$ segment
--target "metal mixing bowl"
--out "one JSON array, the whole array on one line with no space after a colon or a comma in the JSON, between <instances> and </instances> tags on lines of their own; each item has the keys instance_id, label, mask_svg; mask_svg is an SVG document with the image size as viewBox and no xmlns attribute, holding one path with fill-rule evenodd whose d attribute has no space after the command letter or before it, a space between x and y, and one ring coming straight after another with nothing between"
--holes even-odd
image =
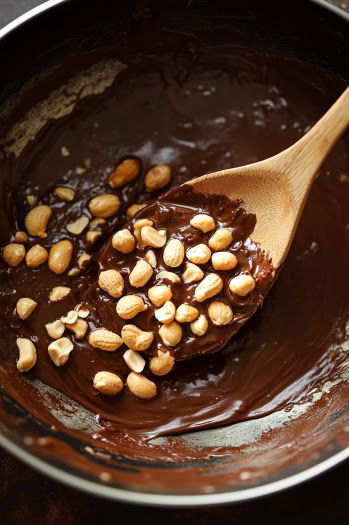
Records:
<instances>
[{"instance_id":1,"label":"metal mixing bowl","mask_svg":"<svg viewBox=\"0 0 349 525\"><path fill-rule=\"evenodd\" d=\"M30 414L30 396L25 400L14 399L3 387L0 391L0 445L20 459L49 476L77 488L112 499L141 504L189 506L236 502L272 493L292 486L325 471L348 457L349 402L344 369L342 381L324 386L323 392L309 402L265 417L221 428L188 434L174 440L159 439L153 443L160 450L175 449L177 455L172 461L160 459L155 462L137 449L133 457L105 453L102 443L97 444L93 455L83 440L83 434L93 432L96 424L93 415L44 385L34 383L34 388L42 403L42 413L51 413L52 426L45 425L38 414ZM122 45L132 25L131 15L146 9L148 2L112 2L105 0L93 2L49 0L14 21L0 31L0 58L3 65L0 92L0 132L6 130L8 114L17 112L18 120L30 109L32 92L39 80L62 65L72 54L81 55L80 68L89 69L89 52L114 43ZM196 27L218 29L222 15L228 15L224 23L231 26L231 38L238 43L249 45L249 35L253 34L256 43L267 49L277 49L282 54L290 54L319 63L348 78L348 15L331 5L320 0L316 2L262 2L256 1L226 2L218 0L214 3L202 0L190 2L178 1L162 2L161 23L173 29L185 28L187 19L195 19ZM69 448L75 461L66 462L56 456L57 445ZM202 457L189 459L185 447L192 447L202 453ZM6 372L0 364L0 387L4 385ZM61 410L52 411L52 397L61 405ZM81 440L72 436L71 429L81 429ZM0 341L0 354L7 351L6 341ZM43 100L53 86L47 86L48 91L37 93ZM321 426L315 415L322 409ZM298 448L302 447L302 458L298 457ZM209 454L219 446L220 453ZM0 220L5 220L2 209Z\"/></svg>"}]
</instances>

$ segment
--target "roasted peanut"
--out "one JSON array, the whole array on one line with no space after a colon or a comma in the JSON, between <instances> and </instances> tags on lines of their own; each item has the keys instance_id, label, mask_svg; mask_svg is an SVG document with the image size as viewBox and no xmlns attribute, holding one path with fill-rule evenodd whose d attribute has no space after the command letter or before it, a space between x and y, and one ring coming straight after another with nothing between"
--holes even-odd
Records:
<instances>
[{"instance_id":1,"label":"roasted peanut","mask_svg":"<svg viewBox=\"0 0 349 525\"><path fill-rule=\"evenodd\" d=\"M126 295L119 300L116 306L116 311L119 316L123 319L132 319L139 313L147 310L148 306L144 302L142 298L136 295Z\"/></svg>"},{"instance_id":2,"label":"roasted peanut","mask_svg":"<svg viewBox=\"0 0 349 525\"><path fill-rule=\"evenodd\" d=\"M159 334L165 346L176 346L180 341L182 337L182 326L175 321L173 321L169 324L165 324L161 326L159 330Z\"/></svg>"},{"instance_id":3,"label":"roasted peanut","mask_svg":"<svg viewBox=\"0 0 349 525\"><path fill-rule=\"evenodd\" d=\"M62 286L58 286L53 288L49 297L49 298L51 302L55 302L59 301L69 294L71 290L71 288Z\"/></svg>"},{"instance_id":4,"label":"roasted peanut","mask_svg":"<svg viewBox=\"0 0 349 525\"><path fill-rule=\"evenodd\" d=\"M151 399L156 396L157 392L157 388L155 383L147 379L144 375L135 373L136 372L132 372L128 375L127 380L127 385L131 392L137 397L143 399Z\"/></svg>"},{"instance_id":5,"label":"roasted peanut","mask_svg":"<svg viewBox=\"0 0 349 525\"><path fill-rule=\"evenodd\" d=\"M93 257L85 252L84 251L79 257L77 261L79 269L85 269L89 262L92 258Z\"/></svg>"},{"instance_id":6,"label":"roasted peanut","mask_svg":"<svg viewBox=\"0 0 349 525\"><path fill-rule=\"evenodd\" d=\"M210 248L215 251L218 251L226 249L232 242L233 238L232 234L229 230L225 229L218 229L210 238L208 243Z\"/></svg>"},{"instance_id":7,"label":"roasted peanut","mask_svg":"<svg viewBox=\"0 0 349 525\"><path fill-rule=\"evenodd\" d=\"M221 251L213 253L211 259L213 268L216 270L225 271L235 268L238 263L238 261L235 255L229 252L225 251Z\"/></svg>"},{"instance_id":8,"label":"roasted peanut","mask_svg":"<svg viewBox=\"0 0 349 525\"><path fill-rule=\"evenodd\" d=\"M140 204L135 203L128 207L127 211L127 215L129 218L133 218L136 214L136 213L148 205L146 203Z\"/></svg>"},{"instance_id":9,"label":"roasted peanut","mask_svg":"<svg viewBox=\"0 0 349 525\"><path fill-rule=\"evenodd\" d=\"M88 325L87 322L80 318L76 318L78 319L73 323L69 324L67 324L67 329L71 331L75 336L78 340L82 339L85 335L88 329Z\"/></svg>"},{"instance_id":10,"label":"roasted peanut","mask_svg":"<svg viewBox=\"0 0 349 525\"><path fill-rule=\"evenodd\" d=\"M48 348L48 352L51 359L56 366L62 366L67 363L70 354L74 347L72 342L66 337L62 337L49 344Z\"/></svg>"},{"instance_id":11,"label":"roasted peanut","mask_svg":"<svg viewBox=\"0 0 349 525\"><path fill-rule=\"evenodd\" d=\"M156 319L162 323L164 324L168 324L172 322L174 320L176 312L176 308L173 302L167 300L161 308L157 309L154 314Z\"/></svg>"},{"instance_id":12,"label":"roasted peanut","mask_svg":"<svg viewBox=\"0 0 349 525\"><path fill-rule=\"evenodd\" d=\"M156 286L149 288L148 293L148 297L153 304L158 308L164 305L165 302L170 300L172 298L172 294L171 290L168 286L164 285L159 285L161 286Z\"/></svg>"},{"instance_id":13,"label":"roasted peanut","mask_svg":"<svg viewBox=\"0 0 349 525\"><path fill-rule=\"evenodd\" d=\"M101 226L105 225L107 221L105 219L101 218L95 218L90 221L89 227L93 229L96 228L98 229Z\"/></svg>"},{"instance_id":14,"label":"roasted peanut","mask_svg":"<svg viewBox=\"0 0 349 525\"><path fill-rule=\"evenodd\" d=\"M182 242L178 239L171 239L167 244L163 252L163 260L166 265L172 267L177 267L181 265L184 259L184 246Z\"/></svg>"},{"instance_id":15,"label":"roasted peanut","mask_svg":"<svg viewBox=\"0 0 349 525\"><path fill-rule=\"evenodd\" d=\"M134 267L129 276L129 281L131 285L137 288L143 287L149 280L152 276L153 270L149 263L144 260L139 260Z\"/></svg>"},{"instance_id":16,"label":"roasted peanut","mask_svg":"<svg viewBox=\"0 0 349 525\"><path fill-rule=\"evenodd\" d=\"M154 339L153 333L149 332L143 331L134 325L124 325L122 329L121 334L123 340L126 345L133 350L138 351L144 351L148 349L152 343Z\"/></svg>"},{"instance_id":17,"label":"roasted peanut","mask_svg":"<svg viewBox=\"0 0 349 525\"><path fill-rule=\"evenodd\" d=\"M204 276L204 272L195 264L189 262L189 263L186 264L185 270L182 275L182 276L184 283L190 283L202 280Z\"/></svg>"},{"instance_id":18,"label":"roasted peanut","mask_svg":"<svg viewBox=\"0 0 349 525\"><path fill-rule=\"evenodd\" d=\"M25 220L25 226L28 233L32 236L36 236L42 238L46 238L47 236L46 230L47 224L52 215L52 211L50 207L46 205L40 205L35 207L26 215Z\"/></svg>"},{"instance_id":19,"label":"roasted peanut","mask_svg":"<svg viewBox=\"0 0 349 525\"><path fill-rule=\"evenodd\" d=\"M21 298L17 301L16 306L16 310L18 315L20 319L24 320L28 318L32 313L35 309L37 305L37 302L36 302L30 298Z\"/></svg>"},{"instance_id":20,"label":"roasted peanut","mask_svg":"<svg viewBox=\"0 0 349 525\"><path fill-rule=\"evenodd\" d=\"M230 281L229 286L230 291L235 294L243 297L247 295L254 290L255 286L255 280L249 275L242 274L235 277Z\"/></svg>"},{"instance_id":21,"label":"roasted peanut","mask_svg":"<svg viewBox=\"0 0 349 525\"><path fill-rule=\"evenodd\" d=\"M118 196L113 194L102 194L95 197L90 201L89 205L89 209L92 214L96 217L109 218L115 215L118 211L120 207L120 200Z\"/></svg>"},{"instance_id":22,"label":"roasted peanut","mask_svg":"<svg viewBox=\"0 0 349 525\"><path fill-rule=\"evenodd\" d=\"M79 303L79 304L75 306L74 310L76 310L78 314L78 317L85 319L86 318L90 315L90 311L88 309L83 303Z\"/></svg>"},{"instance_id":23,"label":"roasted peanut","mask_svg":"<svg viewBox=\"0 0 349 525\"><path fill-rule=\"evenodd\" d=\"M95 231L89 230L86 234L86 240L89 245L92 245L102 236L102 232L100 231Z\"/></svg>"},{"instance_id":24,"label":"roasted peanut","mask_svg":"<svg viewBox=\"0 0 349 525\"><path fill-rule=\"evenodd\" d=\"M157 230L151 226L145 226L141 228L141 239L145 246L150 246L156 248L160 248L164 246L166 242L166 230Z\"/></svg>"},{"instance_id":25,"label":"roasted peanut","mask_svg":"<svg viewBox=\"0 0 349 525\"><path fill-rule=\"evenodd\" d=\"M72 258L73 252L73 245L71 241L67 240L63 240L58 242L50 249L48 261L48 265L51 271L59 275L65 272L70 264Z\"/></svg>"},{"instance_id":26,"label":"roasted peanut","mask_svg":"<svg viewBox=\"0 0 349 525\"><path fill-rule=\"evenodd\" d=\"M186 255L189 261L195 264L204 264L208 262L211 256L211 252L207 245L203 244L199 244L191 248L187 251Z\"/></svg>"},{"instance_id":27,"label":"roasted peanut","mask_svg":"<svg viewBox=\"0 0 349 525\"><path fill-rule=\"evenodd\" d=\"M14 238L17 244L18 243L24 243L28 241L28 237L26 233L23 231L17 231L15 234Z\"/></svg>"},{"instance_id":28,"label":"roasted peanut","mask_svg":"<svg viewBox=\"0 0 349 525\"><path fill-rule=\"evenodd\" d=\"M27 202L29 206L33 206L35 205L37 201L37 197L33 195L27 195L26 198Z\"/></svg>"},{"instance_id":29,"label":"roasted peanut","mask_svg":"<svg viewBox=\"0 0 349 525\"><path fill-rule=\"evenodd\" d=\"M209 215L205 214L197 214L191 219L190 224L193 227L205 233L206 233L215 229L215 222L213 218Z\"/></svg>"},{"instance_id":30,"label":"roasted peanut","mask_svg":"<svg viewBox=\"0 0 349 525\"><path fill-rule=\"evenodd\" d=\"M33 368L37 361L37 354L36 349L34 345L30 339L24 338L17 338L16 342L19 352L19 358L17 362L17 369L21 372L26 372Z\"/></svg>"},{"instance_id":31,"label":"roasted peanut","mask_svg":"<svg viewBox=\"0 0 349 525\"><path fill-rule=\"evenodd\" d=\"M204 336L207 331L208 327L208 323L207 319L205 315L200 315L197 319L190 324L190 328L193 333L198 336Z\"/></svg>"},{"instance_id":32,"label":"roasted peanut","mask_svg":"<svg viewBox=\"0 0 349 525\"><path fill-rule=\"evenodd\" d=\"M153 374L159 376L163 376L169 373L173 369L175 361L174 357L168 351L166 352L159 351L157 356L153 357L150 361L149 366L150 369Z\"/></svg>"},{"instance_id":33,"label":"roasted peanut","mask_svg":"<svg viewBox=\"0 0 349 525\"><path fill-rule=\"evenodd\" d=\"M64 324L69 325L75 323L78 318L78 313L76 310L72 310L68 312L66 316L62 316L61 319Z\"/></svg>"},{"instance_id":34,"label":"roasted peanut","mask_svg":"<svg viewBox=\"0 0 349 525\"><path fill-rule=\"evenodd\" d=\"M67 147L66 146L62 146L61 149L61 154L63 157L67 157L71 154L70 153Z\"/></svg>"},{"instance_id":35,"label":"roasted peanut","mask_svg":"<svg viewBox=\"0 0 349 525\"><path fill-rule=\"evenodd\" d=\"M222 302L218 301L214 301L209 305L208 310L208 314L212 322L217 326L223 326L231 322L233 318L233 312L231 307Z\"/></svg>"},{"instance_id":36,"label":"roasted peanut","mask_svg":"<svg viewBox=\"0 0 349 525\"><path fill-rule=\"evenodd\" d=\"M87 226L89 223L89 219L87 216L83 215L77 219L73 222L67 224L66 228L68 232L74 235L80 235Z\"/></svg>"},{"instance_id":37,"label":"roasted peanut","mask_svg":"<svg viewBox=\"0 0 349 525\"><path fill-rule=\"evenodd\" d=\"M114 171L109 175L108 180L109 184L111 188L115 189L119 188L132 181L140 175L142 167L141 162L137 159L133 158L129 158L124 160L118 164Z\"/></svg>"},{"instance_id":38,"label":"roasted peanut","mask_svg":"<svg viewBox=\"0 0 349 525\"><path fill-rule=\"evenodd\" d=\"M68 276L71 277L75 277L79 275L80 273L80 269L76 267L71 268L68 272Z\"/></svg>"},{"instance_id":39,"label":"roasted peanut","mask_svg":"<svg viewBox=\"0 0 349 525\"><path fill-rule=\"evenodd\" d=\"M149 170L145 176L145 181L144 179L146 191L151 192L155 191L164 187L170 182L171 178L171 168L167 165L155 165Z\"/></svg>"},{"instance_id":40,"label":"roasted peanut","mask_svg":"<svg viewBox=\"0 0 349 525\"><path fill-rule=\"evenodd\" d=\"M199 283L195 290L195 297L198 302L202 302L218 294L222 290L223 286L223 282L220 276L214 273L210 273Z\"/></svg>"},{"instance_id":41,"label":"roasted peanut","mask_svg":"<svg viewBox=\"0 0 349 525\"><path fill-rule=\"evenodd\" d=\"M102 329L97 329L90 333L88 341L91 346L105 351L114 351L118 349L123 343L121 337L117 334L108 330L101 328Z\"/></svg>"},{"instance_id":42,"label":"roasted peanut","mask_svg":"<svg viewBox=\"0 0 349 525\"><path fill-rule=\"evenodd\" d=\"M157 264L156 256L153 250L148 250L145 254L145 259L152 267L154 269L156 268Z\"/></svg>"},{"instance_id":43,"label":"roasted peanut","mask_svg":"<svg viewBox=\"0 0 349 525\"><path fill-rule=\"evenodd\" d=\"M134 236L135 236L140 247L141 247L145 246L141 238L141 231L143 227L148 226L150 227L154 225L153 221L146 219L140 219L134 223Z\"/></svg>"},{"instance_id":44,"label":"roasted peanut","mask_svg":"<svg viewBox=\"0 0 349 525\"><path fill-rule=\"evenodd\" d=\"M160 271L157 275L158 278L168 280L172 282L173 283L178 283L180 282L180 278L176 273L164 270L162 271Z\"/></svg>"},{"instance_id":45,"label":"roasted peanut","mask_svg":"<svg viewBox=\"0 0 349 525\"><path fill-rule=\"evenodd\" d=\"M70 202L73 201L73 200L75 196L75 192L73 189L66 187L56 187L54 191L55 195L60 199L64 201Z\"/></svg>"},{"instance_id":46,"label":"roasted peanut","mask_svg":"<svg viewBox=\"0 0 349 525\"><path fill-rule=\"evenodd\" d=\"M136 244L136 240L132 233L127 229L123 229L115 233L112 239L112 244L113 248L122 253L125 254L131 253L135 248Z\"/></svg>"},{"instance_id":47,"label":"roasted peanut","mask_svg":"<svg viewBox=\"0 0 349 525\"><path fill-rule=\"evenodd\" d=\"M4 247L2 255L3 259L8 266L15 267L21 263L25 257L26 251L25 247L22 244L12 243Z\"/></svg>"},{"instance_id":48,"label":"roasted peanut","mask_svg":"<svg viewBox=\"0 0 349 525\"><path fill-rule=\"evenodd\" d=\"M119 393L123 388L123 383L120 377L116 374L106 371L101 371L94 376L93 383L94 388L104 395L115 395Z\"/></svg>"},{"instance_id":49,"label":"roasted peanut","mask_svg":"<svg viewBox=\"0 0 349 525\"><path fill-rule=\"evenodd\" d=\"M179 322L182 323L192 322L194 321L198 318L199 314L199 313L198 309L190 305L184 303L177 307L175 319Z\"/></svg>"},{"instance_id":50,"label":"roasted peanut","mask_svg":"<svg viewBox=\"0 0 349 525\"><path fill-rule=\"evenodd\" d=\"M110 295L115 298L119 298L122 294L124 289L124 280L121 274L116 270L106 270L99 273L98 283L101 289L105 291Z\"/></svg>"},{"instance_id":51,"label":"roasted peanut","mask_svg":"<svg viewBox=\"0 0 349 525\"><path fill-rule=\"evenodd\" d=\"M48 257L48 253L46 249L41 246L37 244L38 245L35 245L29 249L26 255L26 265L31 268L35 268L43 264L47 261Z\"/></svg>"},{"instance_id":52,"label":"roasted peanut","mask_svg":"<svg viewBox=\"0 0 349 525\"><path fill-rule=\"evenodd\" d=\"M65 325L60 318L57 320L46 324L45 327L49 336L53 339L58 339L62 337L64 333L65 329Z\"/></svg>"},{"instance_id":53,"label":"roasted peanut","mask_svg":"<svg viewBox=\"0 0 349 525\"><path fill-rule=\"evenodd\" d=\"M137 352L131 349L127 349L123 356L123 357L127 365L133 372L140 373L144 370L145 365L145 361L143 357Z\"/></svg>"}]
</instances>

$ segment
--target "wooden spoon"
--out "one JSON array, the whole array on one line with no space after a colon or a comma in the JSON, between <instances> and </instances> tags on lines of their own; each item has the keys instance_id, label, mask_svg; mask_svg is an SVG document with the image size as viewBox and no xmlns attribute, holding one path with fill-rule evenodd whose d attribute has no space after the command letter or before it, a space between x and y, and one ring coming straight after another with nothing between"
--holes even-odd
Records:
<instances>
[{"instance_id":1,"label":"wooden spoon","mask_svg":"<svg viewBox=\"0 0 349 525\"><path fill-rule=\"evenodd\" d=\"M253 241L260 243L261 247L270 254L275 268L279 267L285 260L294 236L308 194L317 172L336 142L349 125L349 88L347 88L325 115L313 126L311 130L293 145L279 154L259 162L241 167L223 170L193 179L190 183L196 191L208 194L223 194L232 199L238 198L243 200L247 211L255 213L257 218L257 223L253 235Z\"/></svg>"}]
</instances>

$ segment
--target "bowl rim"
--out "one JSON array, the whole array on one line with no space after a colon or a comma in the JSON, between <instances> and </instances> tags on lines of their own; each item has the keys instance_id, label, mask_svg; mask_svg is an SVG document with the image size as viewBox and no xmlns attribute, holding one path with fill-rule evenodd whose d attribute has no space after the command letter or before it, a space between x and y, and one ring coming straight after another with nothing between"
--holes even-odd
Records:
<instances>
[{"instance_id":1,"label":"bowl rim","mask_svg":"<svg viewBox=\"0 0 349 525\"><path fill-rule=\"evenodd\" d=\"M9 439L4 433L0 431L0 446L15 457L36 470L54 480L84 492L111 500L132 504L167 507L188 507L229 504L250 500L273 494L295 486L313 478L323 473L349 458L349 447L338 452L301 472L288 476L282 479L258 486L232 491L221 492L213 494L173 494L149 493L115 487L102 482L90 480L68 472L45 461ZM19 16L0 29L0 40L32 19L53 8L70 0L47 0ZM349 13L332 4L327 0L308 0L330 11L349 22Z\"/></svg>"}]
</instances>

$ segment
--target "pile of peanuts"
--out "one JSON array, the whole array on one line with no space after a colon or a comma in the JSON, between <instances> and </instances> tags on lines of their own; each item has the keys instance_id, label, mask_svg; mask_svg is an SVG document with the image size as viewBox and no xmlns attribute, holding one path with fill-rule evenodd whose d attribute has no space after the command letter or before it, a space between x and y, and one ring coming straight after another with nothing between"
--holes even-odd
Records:
<instances>
[{"instance_id":1,"label":"pile of peanuts","mask_svg":"<svg viewBox=\"0 0 349 525\"><path fill-rule=\"evenodd\" d=\"M44 204L36 205L36 198L30 194L26 199L31 209L26 215L24 223L26 231L17 231L12 242L6 245L2 251L2 258L8 266L14 268L24 262L28 268L35 269L46 263L53 273L60 275L66 272L69 277L76 277L86 267L92 256L84 251L78 258L76 266L71 266L74 253L74 244L68 239L59 240L48 249L38 243L27 249L26 244L30 242L30 238L46 239L48 224L53 214L52 208ZM66 224L66 231L75 236L80 236L87 229L85 237L88 245L92 246L102 235L100 229L107 221L118 213L121 203L119 196L114 193L104 193L91 199L87 205L92 218L84 214L75 220ZM64 317L46 325L47 334L54 340L48 347L49 356L56 366L62 366L67 362L74 345L71 340L63 335L66 329L70 330L77 339L83 339L88 329L88 325L84 318L88 316L88 311L78 305L75 309L69 312ZM108 177L108 185L113 190L119 189L139 177L142 170L141 162L135 158L128 158L120 162ZM145 190L150 193L164 188L171 181L171 168L167 165L155 165L146 174L144 178ZM37 360L36 347L30 339L18 337L17 342L19 356L17 367L20 372L26 372L33 368ZM99 372L94 379L94 386L102 393L115 395L123 386L120 378L108 372ZM101 329L90 334L90 343L97 348L101 345L114 350L122 344L122 339L118 336L115 344L115 335L106 343L108 331ZM32 314L37 306L36 300L23 296L17 301L16 310L18 317L24 321ZM54 189L54 195L60 200L69 203L75 200L75 192L71 187L59 186ZM70 287L58 286L51 291L49 298L51 302L59 301L71 291ZM125 359L136 372L141 368L140 364L141 356L125 352ZM135 394L142 389L138 376L130 374L127 381L130 388ZM134 203L127 210L127 215L131 218L147 204ZM161 373L166 367L160 358L151 365ZM155 395L153 386L145 385L149 391L148 396L140 393L138 397L148 398ZM61 152L65 156L70 153ZM105 343L98 343L101 339Z\"/></svg>"}]
</instances>

